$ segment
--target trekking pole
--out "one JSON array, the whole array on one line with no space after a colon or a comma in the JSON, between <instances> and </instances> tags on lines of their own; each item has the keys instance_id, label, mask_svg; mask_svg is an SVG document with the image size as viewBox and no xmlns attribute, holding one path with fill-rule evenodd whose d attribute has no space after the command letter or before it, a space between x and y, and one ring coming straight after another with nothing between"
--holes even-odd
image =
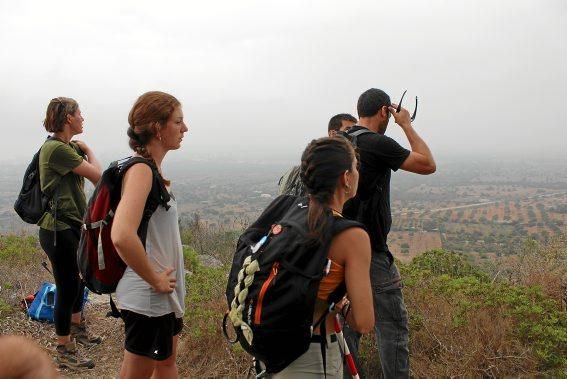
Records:
<instances>
[{"instance_id":1,"label":"trekking pole","mask_svg":"<svg viewBox=\"0 0 567 379\"><path fill-rule=\"evenodd\" d=\"M346 363L348 367L349 372L354 379L359 379L359 375L353 358L348 347L345 337L344 337L340 323L339 315L336 313L334 321L334 328L337 335L339 344L342 348L345 358Z\"/></svg>"},{"instance_id":2,"label":"trekking pole","mask_svg":"<svg viewBox=\"0 0 567 379\"><path fill-rule=\"evenodd\" d=\"M53 275L52 271L48 268L48 265L46 261L44 261L43 260L42 265L51 275Z\"/></svg>"}]
</instances>

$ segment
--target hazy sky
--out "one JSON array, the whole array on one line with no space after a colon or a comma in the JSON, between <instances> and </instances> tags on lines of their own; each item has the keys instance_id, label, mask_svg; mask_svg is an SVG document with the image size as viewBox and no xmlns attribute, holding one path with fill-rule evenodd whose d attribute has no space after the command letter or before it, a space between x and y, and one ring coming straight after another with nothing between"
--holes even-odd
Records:
<instances>
[{"instance_id":1,"label":"hazy sky","mask_svg":"<svg viewBox=\"0 0 567 379\"><path fill-rule=\"evenodd\" d=\"M251 156L269 161L297 158L309 140L326 134L327 121L334 113L355 113L358 95L370 87L383 88L396 102L405 88L411 98L419 95L420 103L415 127L436 154L489 154L500 152L538 157L561 151L567 144L567 0L460 1L228 1L0 1L0 106L1 122L0 157L4 162L31 157L46 135L42 123L49 100L57 95L76 98L85 118L85 132L81 137L102 157L117 158L127 154L127 114L136 97L148 90L162 90L174 94L182 103L190 134L173 159L247 159ZM398 126L391 123L387 133L408 146Z\"/></svg>"}]
</instances>

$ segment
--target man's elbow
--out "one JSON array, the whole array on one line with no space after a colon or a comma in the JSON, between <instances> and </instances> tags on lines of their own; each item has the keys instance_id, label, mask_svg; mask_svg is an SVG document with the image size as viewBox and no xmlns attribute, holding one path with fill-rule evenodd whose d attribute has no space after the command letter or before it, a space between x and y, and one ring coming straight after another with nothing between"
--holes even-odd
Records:
<instances>
[{"instance_id":1,"label":"man's elbow","mask_svg":"<svg viewBox=\"0 0 567 379\"><path fill-rule=\"evenodd\" d=\"M428 175L432 174L436 172L436 166L435 162L432 162L428 165L427 165L424 171L424 175Z\"/></svg>"}]
</instances>

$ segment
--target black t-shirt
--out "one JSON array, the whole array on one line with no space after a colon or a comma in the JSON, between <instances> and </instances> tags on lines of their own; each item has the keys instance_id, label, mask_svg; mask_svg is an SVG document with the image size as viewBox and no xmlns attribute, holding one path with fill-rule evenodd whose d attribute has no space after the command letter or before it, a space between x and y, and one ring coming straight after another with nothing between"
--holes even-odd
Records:
<instances>
[{"instance_id":1,"label":"black t-shirt","mask_svg":"<svg viewBox=\"0 0 567 379\"><path fill-rule=\"evenodd\" d=\"M357 195L346 203L343 210L346 217L362 222L366 227L370 237L373 251L382 252L388 251L387 238L392 222L390 204L390 185L391 171L397 171L411 152L403 147L390 137L376 133L365 133L357 137L357 144L361 160L360 176ZM367 129L360 126L356 126L349 130L349 134L361 129Z\"/></svg>"}]
</instances>

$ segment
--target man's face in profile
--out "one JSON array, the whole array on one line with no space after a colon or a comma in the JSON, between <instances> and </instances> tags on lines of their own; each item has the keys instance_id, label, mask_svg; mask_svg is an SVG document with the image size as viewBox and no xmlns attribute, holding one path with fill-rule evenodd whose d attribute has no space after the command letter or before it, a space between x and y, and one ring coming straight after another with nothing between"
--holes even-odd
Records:
<instances>
[{"instance_id":1,"label":"man's face in profile","mask_svg":"<svg viewBox=\"0 0 567 379\"><path fill-rule=\"evenodd\" d=\"M338 131L342 132L345 132L352 128L352 127L357 123L352 121L346 120L341 120L341 126L337 132L337 130L329 130L328 134L330 138L336 136Z\"/></svg>"},{"instance_id":2,"label":"man's face in profile","mask_svg":"<svg viewBox=\"0 0 567 379\"><path fill-rule=\"evenodd\" d=\"M341 126L339 130L345 132L352 128L356 123L356 122L345 120L341 120Z\"/></svg>"}]
</instances>

